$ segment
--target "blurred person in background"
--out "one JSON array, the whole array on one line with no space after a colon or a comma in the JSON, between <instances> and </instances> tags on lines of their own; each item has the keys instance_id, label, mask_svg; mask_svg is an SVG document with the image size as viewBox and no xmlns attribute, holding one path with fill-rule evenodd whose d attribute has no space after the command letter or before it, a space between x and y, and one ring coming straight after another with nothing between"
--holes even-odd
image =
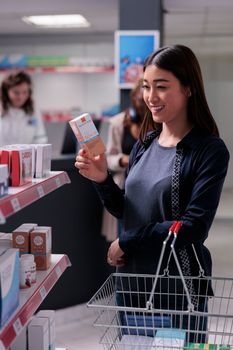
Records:
<instances>
[{"instance_id":1,"label":"blurred person in background","mask_svg":"<svg viewBox=\"0 0 233 350\"><path fill-rule=\"evenodd\" d=\"M124 187L126 172L129 162L129 155L136 141L138 140L141 127L146 111L146 105L143 99L142 80L141 78L134 85L130 93L130 106L120 113L110 118L109 122L108 137L107 139L106 154L109 169L112 173L115 182L123 189ZM110 242L116 239L120 231L120 222L105 209L104 208L103 214L102 229L102 233L106 238L106 240Z\"/></svg>"},{"instance_id":2,"label":"blurred person in background","mask_svg":"<svg viewBox=\"0 0 233 350\"><path fill-rule=\"evenodd\" d=\"M44 126L42 121L39 117L35 115L34 104L32 96L32 81L30 76L26 73L21 71L7 76L2 82L0 90L1 103L0 112L1 113L0 120L0 145L14 144L43 143L47 143L47 138Z\"/></svg>"}]
</instances>

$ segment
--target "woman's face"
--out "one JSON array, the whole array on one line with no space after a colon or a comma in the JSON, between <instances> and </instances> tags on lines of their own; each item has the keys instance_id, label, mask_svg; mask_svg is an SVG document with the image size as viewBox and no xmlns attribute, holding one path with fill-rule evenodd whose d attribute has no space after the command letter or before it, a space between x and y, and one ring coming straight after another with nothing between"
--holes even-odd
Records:
<instances>
[{"instance_id":1,"label":"woman's face","mask_svg":"<svg viewBox=\"0 0 233 350\"><path fill-rule=\"evenodd\" d=\"M17 108L21 108L25 103L29 97L30 95L30 88L28 84L26 83L22 83L13 87L8 90L8 94L12 107Z\"/></svg>"},{"instance_id":2,"label":"woman's face","mask_svg":"<svg viewBox=\"0 0 233 350\"><path fill-rule=\"evenodd\" d=\"M189 95L189 88L182 86L180 82L170 71L164 70L159 68L154 65L149 65L145 70L144 74L143 85L143 96L144 100L151 112L154 122L159 123L173 123L179 120L185 120L187 117L187 103Z\"/></svg>"}]
</instances>

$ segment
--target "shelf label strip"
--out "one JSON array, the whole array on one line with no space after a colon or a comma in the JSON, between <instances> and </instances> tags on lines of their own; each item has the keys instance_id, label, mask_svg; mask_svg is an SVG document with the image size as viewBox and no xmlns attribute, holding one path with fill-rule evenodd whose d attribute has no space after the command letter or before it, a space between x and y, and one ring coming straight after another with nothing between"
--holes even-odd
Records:
<instances>
[{"instance_id":1,"label":"shelf label strip","mask_svg":"<svg viewBox=\"0 0 233 350\"><path fill-rule=\"evenodd\" d=\"M45 287L43 286L40 290L39 292L41 297L42 301L44 300L47 294Z\"/></svg>"},{"instance_id":2,"label":"shelf label strip","mask_svg":"<svg viewBox=\"0 0 233 350\"><path fill-rule=\"evenodd\" d=\"M0 210L0 224L4 224L6 221L1 209Z\"/></svg>"},{"instance_id":3,"label":"shelf label strip","mask_svg":"<svg viewBox=\"0 0 233 350\"><path fill-rule=\"evenodd\" d=\"M20 333L23 327L21 322L20 318L17 318L15 322L13 323L13 327L16 334L17 335Z\"/></svg>"},{"instance_id":4,"label":"shelf label strip","mask_svg":"<svg viewBox=\"0 0 233 350\"><path fill-rule=\"evenodd\" d=\"M13 208L14 212L16 212L20 210L21 208L19 201L17 197L16 197L11 200L11 204Z\"/></svg>"},{"instance_id":5,"label":"shelf label strip","mask_svg":"<svg viewBox=\"0 0 233 350\"><path fill-rule=\"evenodd\" d=\"M42 197L46 194L45 193L43 187L41 185L37 187L37 191L40 199Z\"/></svg>"}]
</instances>

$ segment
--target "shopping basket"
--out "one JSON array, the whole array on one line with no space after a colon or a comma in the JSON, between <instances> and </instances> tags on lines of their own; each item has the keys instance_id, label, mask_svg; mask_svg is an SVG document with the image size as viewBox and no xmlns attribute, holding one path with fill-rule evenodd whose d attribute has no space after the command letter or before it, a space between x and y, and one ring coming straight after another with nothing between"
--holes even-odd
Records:
<instances>
[{"instance_id":1,"label":"shopping basket","mask_svg":"<svg viewBox=\"0 0 233 350\"><path fill-rule=\"evenodd\" d=\"M184 276L182 272L175 248L175 242L182 222L175 221L169 230L168 236L164 241L155 275L115 273L111 274L101 287L86 305L95 310L96 318L94 325L100 329L100 343L108 350L145 350L154 349L158 350L171 349L233 349L233 279L229 278L211 277L206 277L196 254L200 272L198 276ZM168 264L162 275L160 271L167 242L171 243L170 258L173 254L179 275L173 276L169 274Z\"/></svg>"}]
</instances>

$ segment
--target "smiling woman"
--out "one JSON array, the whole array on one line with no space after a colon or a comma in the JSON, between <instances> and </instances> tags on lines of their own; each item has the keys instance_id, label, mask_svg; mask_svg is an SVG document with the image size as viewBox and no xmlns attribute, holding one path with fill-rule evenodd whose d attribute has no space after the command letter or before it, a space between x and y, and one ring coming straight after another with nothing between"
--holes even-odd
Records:
<instances>
[{"instance_id":1,"label":"smiling woman","mask_svg":"<svg viewBox=\"0 0 233 350\"><path fill-rule=\"evenodd\" d=\"M220 139L217 126L211 114L206 100L200 67L196 57L189 48L181 45L175 45L161 48L149 56L144 65L143 94L147 109L142 125L141 134L130 155L128 172L124 192L115 184L111 175L108 171L105 156L91 159L81 150L76 159L76 166L82 175L92 180L107 210L123 222L123 232L111 245L108 252L107 260L110 265L116 266L121 273L151 274L155 273L163 243L174 220L180 220L182 224L177 240L177 253L184 276L199 276L199 262L206 276L210 276L212 267L210 253L204 244L216 212L228 166L229 154L224 142ZM198 285L192 281L188 287L195 310L207 312L207 298L198 299ZM160 273L167 267L171 276L178 276L179 272L173 258L169 258L169 250L166 250ZM190 327L191 333L189 341L206 343L206 320L205 316L199 326L200 333L195 337L194 328ZM175 298L169 301L171 309L174 305L185 308L177 297L180 293L179 287ZM145 297L139 300L141 307L145 307ZM162 288L169 290L166 281ZM117 287L128 290L124 284ZM187 325L184 321L182 328L187 329ZM191 324L197 322L191 317ZM213 294L210 287L208 296ZM122 306L120 298L117 302ZM162 308L166 308L165 303Z\"/></svg>"},{"instance_id":2,"label":"smiling woman","mask_svg":"<svg viewBox=\"0 0 233 350\"><path fill-rule=\"evenodd\" d=\"M34 114L34 105L32 97L32 82L30 76L24 72L19 72L15 74L11 74L4 79L1 85L1 106L0 129L0 145L4 145L16 143L43 143L47 142L47 139L43 123L39 117Z\"/></svg>"}]
</instances>

